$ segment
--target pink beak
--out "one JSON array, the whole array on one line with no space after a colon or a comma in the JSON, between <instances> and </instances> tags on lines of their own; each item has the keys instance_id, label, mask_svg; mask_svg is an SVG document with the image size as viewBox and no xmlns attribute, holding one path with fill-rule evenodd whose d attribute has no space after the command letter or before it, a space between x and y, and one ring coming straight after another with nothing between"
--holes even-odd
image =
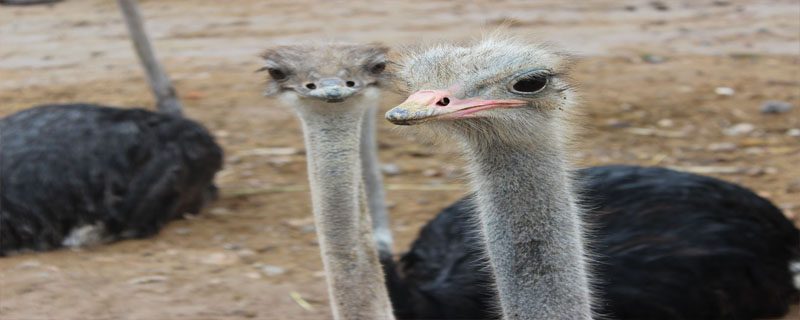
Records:
<instances>
[{"instance_id":1,"label":"pink beak","mask_svg":"<svg viewBox=\"0 0 800 320\"><path fill-rule=\"evenodd\" d=\"M454 98L448 91L434 90L422 90L410 96L401 104L387 112L385 116L387 120L398 125L412 125L435 119L452 119L475 118L480 117L474 113L479 111L494 108L505 108L522 106L529 104L521 100L486 100L477 98L459 99Z\"/></svg>"}]
</instances>

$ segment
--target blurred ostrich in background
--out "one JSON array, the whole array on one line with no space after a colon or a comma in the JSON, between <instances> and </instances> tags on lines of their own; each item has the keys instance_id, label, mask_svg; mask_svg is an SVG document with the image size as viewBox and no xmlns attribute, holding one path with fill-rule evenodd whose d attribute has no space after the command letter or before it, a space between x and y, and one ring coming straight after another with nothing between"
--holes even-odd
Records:
<instances>
[{"instance_id":1,"label":"blurred ostrich in background","mask_svg":"<svg viewBox=\"0 0 800 320\"><path fill-rule=\"evenodd\" d=\"M566 318L591 318L590 305L596 315L622 319L746 319L782 316L797 295L788 266L800 253L798 231L774 205L749 190L720 180L666 169L629 166L592 167L571 175L564 145L570 134L570 113L576 106L574 88L563 79L569 60L542 47L495 35L470 46L442 44L407 55L398 63L397 78L413 93L405 103L389 111L385 117L397 125L420 125L426 135L455 141L468 159L475 207L465 199L445 210L427 226L401 261L405 291L416 291L403 305L394 304L403 318L486 318L498 316L485 307L493 303L496 284L505 319ZM484 277L479 262L485 245L495 282ZM582 234L588 233L589 255L583 253ZM595 262L586 271L585 255ZM588 232L582 230L583 221L589 222Z\"/></svg>"},{"instance_id":2,"label":"blurred ostrich in background","mask_svg":"<svg viewBox=\"0 0 800 320\"><path fill-rule=\"evenodd\" d=\"M122 109L84 103L44 105L19 112L0 120L0 255L26 250L46 250L66 246L82 246L128 238L139 238L154 235L168 221L188 212L197 213L204 204L216 198L216 187L212 184L215 173L221 169L223 152L214 139L202 125L181 117L181 106L169 81L153 54L134 1L119 0L136 48L148 74L157 102L158 113L139 109Z\"/></svg>"}]
</instances>

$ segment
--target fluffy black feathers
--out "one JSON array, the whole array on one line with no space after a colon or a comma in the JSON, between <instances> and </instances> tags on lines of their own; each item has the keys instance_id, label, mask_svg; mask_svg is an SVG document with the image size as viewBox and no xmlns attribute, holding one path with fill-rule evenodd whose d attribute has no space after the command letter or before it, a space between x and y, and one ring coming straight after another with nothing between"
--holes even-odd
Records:
<instances>
[{"instance_id":1,"label":"fluffy black feathers","mask_svg":"<svg viewBox=\"0 0 800 320\"><path fill-rule=\"evenodd\" d=\"M0 255L21 250L46 250L68 245L80 245L81 239L70 239L80 227L94 228L102 242L126 238L140 238L156 234L164 223L186 212L197 212L203 204L216 196L216 189L212 183L214 175L222 166L222 150L203 126L191 120L139 109L121 109L89 104L41 105L0 119Z\"/></svg>"},{"instance_id":2,"label":"fluffy black feathers","mask_svg":"<svg viewBox=\"0 0 800 320\"><path fill-rule=\"evenodd\" d=\"M594 310L600 315L612 319L749 319L781 316L786 313L789 304L795 302L797 293L788 268L789 260L800 258L800 234L774 205L745 188L718 179L661 168L628 166L603 166L581 170L577 177L583 186L584 205L588 208L585 220L594 226L591 247L594 256L595 294L599 302ZM409 252L402 257L398 269L388 257L382 258L387 274L387 282L397 316L404 319L480 319L497 317L492 307L495 293L483 259L482 246L471 218L473 208L466 197L447 208L425 226Z\"/></svg>"}]
</instances>

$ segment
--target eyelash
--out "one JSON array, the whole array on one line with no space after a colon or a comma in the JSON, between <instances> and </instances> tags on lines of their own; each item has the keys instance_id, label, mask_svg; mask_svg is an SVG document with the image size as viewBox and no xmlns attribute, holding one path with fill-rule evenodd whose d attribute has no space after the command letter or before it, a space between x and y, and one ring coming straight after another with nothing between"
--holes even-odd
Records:
<instances>
[{"instance_id":1,"label":"eyelash","mask_svg":"<svg viewBox=\"0 0 800 320\"><path fill-rule=\"evenodd\" d=\"M559 73L546 70L542 70L541 74L549 78L548 87L552 85L555 90L563 91L569 88L569 87L560 88L553 80L563 75L563 73ZM484 82L475 87L472 91L478 93L483 92L485 88L495 86L509 80L509 78L498 78L488 82Z\"/></svg>"}]
</instances>

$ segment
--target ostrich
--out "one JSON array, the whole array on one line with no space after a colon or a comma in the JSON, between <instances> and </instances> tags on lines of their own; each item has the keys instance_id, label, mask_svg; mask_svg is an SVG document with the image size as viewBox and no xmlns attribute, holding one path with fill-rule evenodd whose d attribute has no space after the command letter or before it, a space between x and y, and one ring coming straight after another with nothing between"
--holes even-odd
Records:
<instances>
[{"instance_id":1,"label":"ostrich","mask_svg":"<svg viewBox=\"0 0 800 320\"><path fill-rule=\"evenodd\" d=\"M787 285L786 248L797 242L795 229L772 204L745 189L716 179L658 168L645 168L630 166L605 166L580 170L577 174L586 199L583 204L596 231L595 246L599 262L596 268L600 282L597 293L601 301L596 310L613 318L662 319L726 318L785 313L786 297L793 289ZM465 198L444 210L424 228L408 253L397 263L392 260L391 245L375 148L374 124L371 116L376 108L375 102L365 103L360 99L343 98L337 103L323 107L360 110L366 107L359 134L355 130L340 137L361 138L360 151L350 148L340 153L354 158L360 152L364 188L366 192L379 254L395 315L404 319L470 319L495 317L491 307L495 299L490 275L484 271L482 247L475 224L470 221L474 214L470 199ZM266 70L270 73L267 96L289 90L291 108L302 102L292 91L317 82L288 77L286 73L318 74L318 68L359 69L361 61L349 66L340 62L342 56L364 55L363 61L371 61L373 53L369 51L358 53L347 48L324 48L311 46L268 49ZM738 264L763 275L760 285L749 289L747 282L727 280L737 278L738 269L730 272L724 266ZM682 225L690 219L715 222ZM343 196L329 201L358 201ZM686 255L682 253L708 251L705 255ZM373 59L379 74L384 65ZM665 219L661 224L649 224L645 222ZM778 248L776 252L764 252L763 248ZM734 302L747 300L760 302L752 304ZM317 61L330 61L330 64L314 65ZM718 303L718 299L728 299L729 303ZM354 118L346 121L352 124L359 120ZM316 164L327 162L322 157ZM334 116L335 112L318 117ZM742 234L758 235L745 238ZM378 237L380 232L389 237Z\"/></svg>"},{"instance_id":2,"label":"ostrich","mask_svg":"<svg viewBox=\"0 0 800 320\"><path fill-rule=\"evenodd\" d=\"M590 191L583 203L601 204L598 209L610 212L594 214L600 224L596 244L607 257L596 255L598 267L588 268L578 184L568 163L566 144L570 136L571 113L575 106L575 91L563 77L569 61L559 54L514 39L495 35L466 47L444 44L405 56L396 74L414 93L402 104L386 113L387 120L400 125L421 125L430 136L456 141L468 160L480 236L488 256L504 319L591 319L593 303L600 310L610 310L609 315L624 318L749 318L783 314L796 291L792 286L787 262L798 255L798 232L772 204L742 188L715 179L655 168L623 167L600 167L578 174L587 180ZM663 309L648 298L661 296L678 308ZM598 293L590 293L590 270L596 269ZM620 202L652 195L662 197L632 204ZM612 233L624 228L631 223L627 234ZM652 275L640 268L657 267ZM705 212L691 212L708 204ZM617 282L635 286L616 287ZM732 291L719 292L715 286ZM617 308L603 308L610 303ZM680 307L691 308L680 313Z\"/></svg>"},{"instance_id":3,"label":"ostrich","mask_svg":"<svg viewBox=\"0 0 800 320\"><path fill-rule=\"evenodd\" d=\"M358 44L330 43L326 44L302 44L270 48L262 55L266 65L259 70L269 72L270 79L266 85L265 96L275 95L282 104L295 111L301 120L308 157L308 169L314 217L334 319L394 319L376 247L389 248L391 244L385 218L385 209L379 208L370 214L379 214L374 225L369 213L371 206L383 204L382 191L366 187L363 183L380 184L380 176L377 170L374 137L363 137L362 130L374 131L373 116L380 101L379 87L385 84L384 72L386 47L375 44ZM379 230L373 234L373 226Z\"/></svg>"},{"instance_id":4,"label":"ostrich","mask_svg":"<svg viewBox=\"0 0 800 320\"><path fill-rule=\"evenodd\" d=\"M158 97L158 113L137 109L122 109L84 103L42 105L19 112L0 120L0 255L31 250L47 250L67 246L84 246L122 239L147 237L157 233L164 223L186 212L196 213L206 203L216 197L216 188L211 181L222 165L222 150L203 126L180 116L181 108L167 77L158 65L144 31L134 1L119 0L140 56L150 76L160 79L151 86Z\"/></svg>"}]
</instances>

